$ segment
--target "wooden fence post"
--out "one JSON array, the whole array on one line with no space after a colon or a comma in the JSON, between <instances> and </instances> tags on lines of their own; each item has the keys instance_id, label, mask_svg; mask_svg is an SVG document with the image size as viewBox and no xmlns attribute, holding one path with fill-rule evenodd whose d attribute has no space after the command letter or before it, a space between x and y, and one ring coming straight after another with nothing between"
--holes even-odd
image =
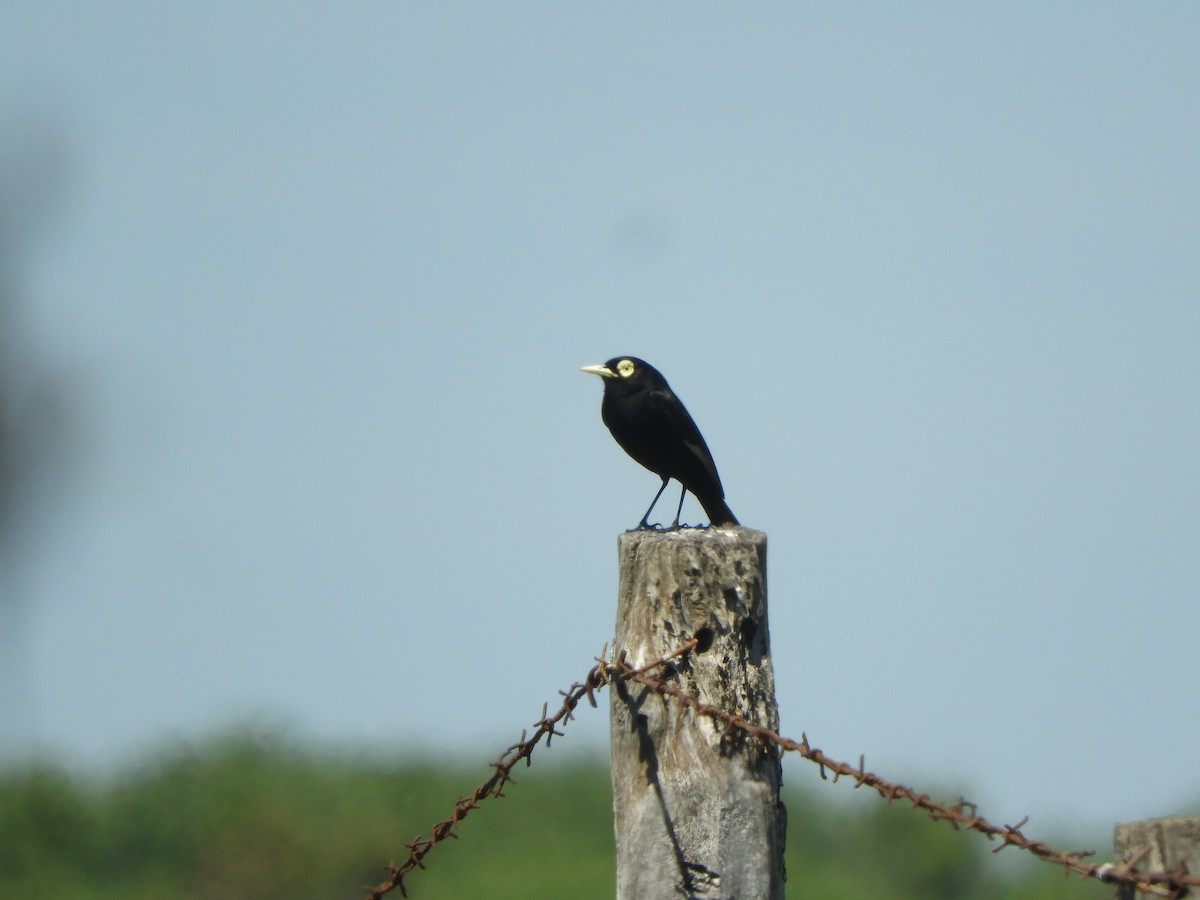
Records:
<instances>
[{"instance_id":1,"label":"wooden fence post","mask_svg":"<svg viewBox=\"0 0 1200 900\"><path fill-rule=\"evenodd\" d=\"M653 900L684 897L782 900L784 892L783 852L787 816L779 797L781 774L778 750L764 747L737 731L724 732L712 722L634 682L617 682L611 694L611 763L614 794L618 900ZM637 667L669 653L690 637L700 638L698 649L657 674L708 702L774 729L779 729L768 630L766 592L766 534L745 528L709 528L662 532L640 531L621 534L618 544L620 569L615 649L626 652L628 662Z\"/></svg>"},{"instance_id":2,"label":"wooden fence post","mask_svg":"<svg viewBox=\"0 0 1200 900\"><path fill-rule=\"evenodd\" d=\"M1200 873L1200 816L1172 816L1125 824L1116 825L1114 831L1114 850L1118 859L1126 860L1144 851L1150 851L1135 865L1141 871L1162 871L1173 870L1182 862L1192 874ZM1139 893L1122 885L1117 892L1118 900L1133 900Z\"/></svg>"}]
</instances>

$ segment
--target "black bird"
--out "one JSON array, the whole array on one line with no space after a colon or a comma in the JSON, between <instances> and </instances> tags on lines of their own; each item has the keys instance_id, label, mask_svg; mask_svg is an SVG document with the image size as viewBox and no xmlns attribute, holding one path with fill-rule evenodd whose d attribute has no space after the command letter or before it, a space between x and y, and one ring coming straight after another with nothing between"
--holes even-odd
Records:
<instances>
[{"instance_id":1,"label":"black bird","mask_svg":"<svg viewBox=\"0 0 1200 900\"><path fill-rule=\"evenodd\" d=\"M738 525L738 521L724 499L724 492L712 455L691 416L660 373L648 363L633 357L616 357L601 365L584 366L582 371L603 377L602 419L619 445L636 461L662 478L662 485L638 526L641 530L649 527L647 519L671 478L684 486L672 528L677 528L684 499L689 490L699 500L712 525Z\"/></svg>"}]
</instances>

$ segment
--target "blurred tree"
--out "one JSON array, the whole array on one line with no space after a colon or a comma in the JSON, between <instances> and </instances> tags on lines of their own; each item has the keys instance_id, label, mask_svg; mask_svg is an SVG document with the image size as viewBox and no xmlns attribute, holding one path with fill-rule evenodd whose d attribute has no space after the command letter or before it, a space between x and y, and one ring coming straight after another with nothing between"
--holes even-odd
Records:
<instances>
[{"instance_id":1,"label":"blurred tree","mask_svg":"<svg viewBox=\"0 0 1200 900\"><path fill-rule=\"evenodd\" d=\"M27 594L22 586L34 515L54 482L53 472L64 459L61 437L66 408L64 386L40 358L26 326L22 302L25 266L61 205L66 169L60 130L52 125L50 116L41 111L0 116L0 426L0 759L28 744L34 728L30 656L30 611Z\"/></svg>"},{"instance_id":2,"label":"blurred tree","mask_svg":"<svg viewBox=\"0 0 1200 900\"><path fill-rule=\"evenodd\" d=\"M456 800L489 775L488 766L454 763L443 757L397 761L356 751L325 751L267 733L243 732L160 751L101 781L87 781L45 763L0 777L0 897L68 897L85 900L182 898L186 900L299 900L361 896L360 887L385 878L384 864L404 856L404 843L446 816ZM792 822L787 845L788 897L828 900L1043 900L1107 900L1112 887L1075 877L1013 850L1007 860L989 853L996 844L930 819L903 803L887 805L879 796L811 778L784 791ZM458 898L611 900L616 886L609 767L595 758L570 759L568 750L561 759L542 758L499 800L489 800L457 829L459 840L443 841L407 881L410 896L422 900L454 900ZM1057 847L1080 843L1044 835Z\"/></svg>"}]
</instances>

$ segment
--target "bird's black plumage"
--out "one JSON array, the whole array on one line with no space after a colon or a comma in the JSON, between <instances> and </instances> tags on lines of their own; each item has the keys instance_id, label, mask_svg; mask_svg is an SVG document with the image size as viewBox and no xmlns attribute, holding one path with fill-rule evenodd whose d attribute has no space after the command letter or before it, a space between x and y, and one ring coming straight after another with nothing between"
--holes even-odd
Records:
<instances>
[{"instance_id":1,"label":"bird's black plumage","mask_svg":"<svg viewBox=\"0 0 1200 900\"><path fill-rule=\"evenodd\" d=\"M634 357L616 357L601 365L583 367L583 371L601 376L604 384L602 419L619 445L636 461L662 478L662 485L638 527L647 529L649 516L670 479L676 479L683 487L673 527L678 527L683 500L689 490L699 500L712 525L737 525L738 521L724 500L724 492L712 455L691 416L660 373L651 365Z\"/></svg>"}]
</instances>

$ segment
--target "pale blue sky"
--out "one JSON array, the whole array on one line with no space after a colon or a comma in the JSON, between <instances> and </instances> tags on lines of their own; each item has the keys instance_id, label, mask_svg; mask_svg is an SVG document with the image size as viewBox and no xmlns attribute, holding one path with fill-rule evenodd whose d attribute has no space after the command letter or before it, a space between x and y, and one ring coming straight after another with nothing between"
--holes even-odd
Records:
<instances>
[{"instance_id":1,"label":"pale blue sky","mask_svg":"<svg viewBox=\"0 0 1200 900\"><path fill-rule=\"evenodd\" d=\"M9 3L0 30L0 126L6 154L44 147L54 209L6 276L19 287L9 339L68 392L69 454L38 489L45 505L27 518L6 589L24 611L20 738L86 767L109 766L172 739L202 735L234 720L287 724L299 734L381 750L418 747L489 760L589 665L613 629L616 533L635 524L658 484L613 444L599 419L600 385L577 366L635 353L663 370L704 431L740 520L768 533L772 640L783 729L907 783L963 786L998 819L1088 825L1198 810L1200 711L1195 670L1200 582L1200 6L1190 3L618 5L117 3ZM607 715L586 713L556 754L604 747Z\"/></svg>"}]
</instances>

